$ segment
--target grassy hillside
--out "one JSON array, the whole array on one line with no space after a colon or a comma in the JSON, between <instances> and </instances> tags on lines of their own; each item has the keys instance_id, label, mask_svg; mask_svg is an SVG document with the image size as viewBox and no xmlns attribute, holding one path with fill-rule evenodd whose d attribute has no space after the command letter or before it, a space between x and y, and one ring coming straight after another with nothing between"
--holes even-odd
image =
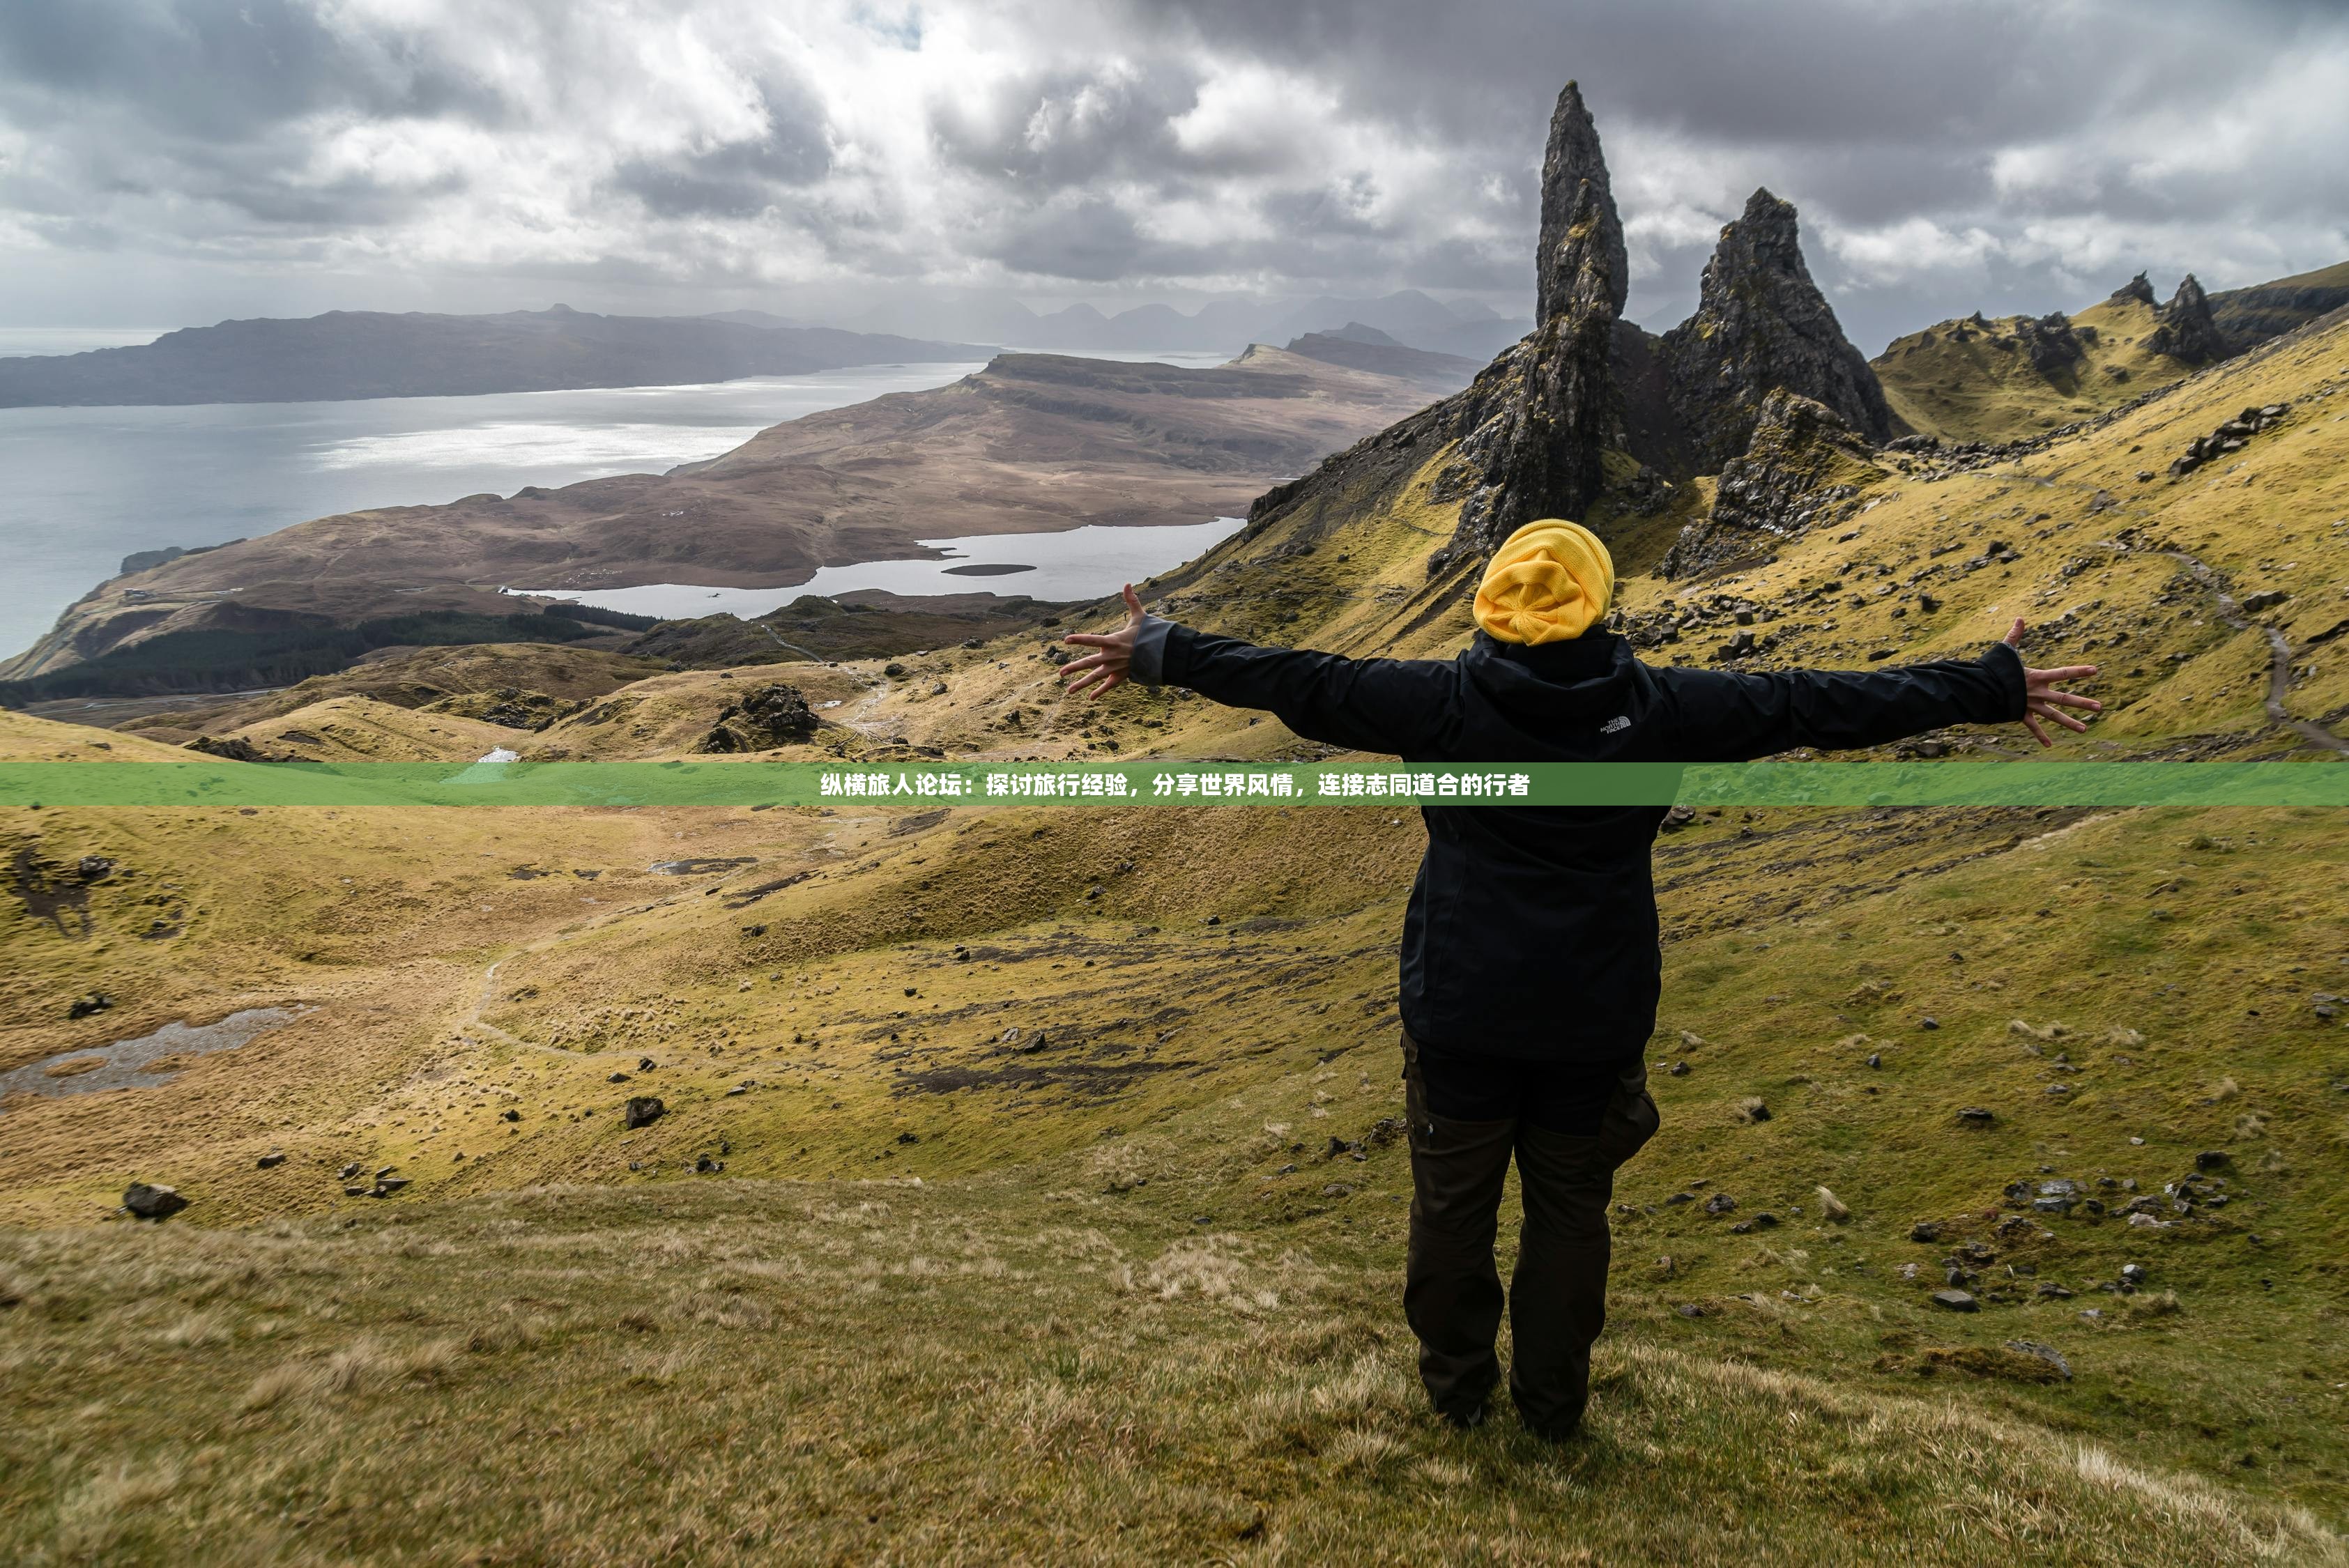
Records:
<instances>
[{"instance_id":1,"label":"grassy hillside","mask_svg":"<svg viewBox=\"0 0 2349 1568\"><path fill-rule=\"evenodd\" d=\"M1716 811L1659 842L1667 999L1651 1055L1665 1130L1619 1181L1613 1316L1588 1436L1548 1450L1513 1422L1454 1435L1421 1411L1397 1303L1407 1159L1398 1140L1392 946L1423 831L1406 814L1358 808L105 811L49 806L0 821L17 894L0 901L0 1072L46 1061L244 1006L299 1010L283 1027L109 1095L12 1094L0 1118L0 1344L15 1418L0 1432L0 1539L24 1561L832 1561L2339 1562L2348 1519L2349 1096L2349 824L2313 811ZM2297 757L2334 768L2349 706L2349 326L2220 365L2098 429L1992 468L1911 464L1765 566L1692 584L1628 574L1623 604L1649 658L1713 663L1741 629L1769 665L1971 652L2023 613L2043 660L2100 660L2114 713L2066 757ZM1045 629L892 662L665 673L612 691L518 746L553 756L678 755L743 682L792 680L829 723L800 754L1305 756L1283 727L1169 691L1062 701ZM1441 460L1325 488L1144 592L1194 624L1355 652L1444 655L1465 636L1464 580L1424 572L1454 512L1430 493ZM0 756L183 757L143 740L0 714ZM2167 459L2250 404L2289 410L2234 453L2173 481ZM1699 483L1651 516L1600 514L1634 568L1702 508ZM193 1206L160 1229L109 1217L129 1178L173 1183ZM347 1166L412 1180L395 1199L345 1196ZM2020 752L2020 735L1954 733L1949 748ZM2079 1186L2068 1213L2030 1206L2054 1180ZM1954 1269L1982 1309L1933 1306ZM667 1113L630 1130L624 1101L651 1093Z\"/></svg>"},{"instance_id":2,"label":"grassy hillside","mask_svg":"<svg viewBox=\"0 0 2349 1568\"><path fill-rule=\"evenodd\" d=\"M2063 346L2047 347L2040 321L2027 316L1951 320L1895 340L1872 362L1893 411L1912 431L1950 440L2004 442L2039 434L2101 413L2109 407L2181 379L2192 367L2141 346L2156 326L2154 307L2133 298L2117 296L2072 315Z\"/></svg>"}]
</instances>

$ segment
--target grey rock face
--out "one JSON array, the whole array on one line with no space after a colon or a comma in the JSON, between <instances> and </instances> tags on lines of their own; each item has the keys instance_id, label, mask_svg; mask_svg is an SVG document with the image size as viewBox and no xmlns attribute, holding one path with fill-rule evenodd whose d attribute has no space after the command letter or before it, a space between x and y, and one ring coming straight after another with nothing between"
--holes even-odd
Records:
<instances>
[{"instance_id":1,"label":"grey rock face","mask_svg":"<svg viewBox=\"0 0 2349 1568\"><path fill-rule=\"evenodd\" d=\"M2033 367L2044 376L2053 377L2067 373L2086 356L2086 346L2068 317L2061 312L2053 312L2041 318L2019 318L2017 325L2017 337Z\"/></svg>"},{"instance_id":2,"label":"grey rock face","mask_svg":"<svg viewBox=\"0 0 2349 1568\"><path fill-rule=\"evenodd\" d=\"M2170 302L2156 307L2157 327L2146 341L2146 346L2154 352L2169 355L2187 364L2202 365L2226 357L2230 351L2229 342L2213 318L2209 300L2191 273L2183 278Z\"/></svg>"},{"instance_id":3,"label":"grey rock face","mask_svg":"<svg viewBox=\"0 0 2349 1568\"><path fill-rule=\"evenodd\" d=\"M1621 442L1620 398L1610 367L1616 326L1629 284L1625 247L1595 126L1575 83L1569 82L1557 101L1544 161L1541 238L1537 263L1538 324L1535 333L1495 361L1469 387L1437 408L1460 442L1455 459L1435 487L1438 500L1465 498L1455 536L1430 562L1437 572L1464 558L1482 558L1522 523L1545 515L1579 519L1597 498L1603 483L1602 455Z\"/></svg>"},{"instance_id":4,"label":"grey rock face","mask_svg":"<svg viewBox=\"0 0 2349 1568\"><path fill-rule=\"evenodd\" d=\"M660 1099L653 1097L633 1097L626 1101L624 1108L624 1126L631 1130L649 1125L665 1114L666 1107Z\"/></svg>"},{"instance_id":5,"label":"grey rock face","mask_svg":"<svg viewBox=\"0 0 2349 1568\"><path fill-rule=\"evenodd\" d=\"M1603 309L1609 316L1619 316L1628 294L1628 264L1625 245L1595 125L1574 81L1564 87L1554 110L1543 164L1541 224L1537 260L1537 323L1570 310Z\"/></svg>"},{"instance_id":6,"label":"grey rock face","mask_svg":"<svg viewBox=\"0 0 2349 1568\"><path fill-rule=\"evenodd\" d=\"M1782 387L1826 405L1868 439L1880 443L1891 435L1891 417L1874 371L1849 341L1807 272L1799 247L1796 209L1763 189L1753 193L1741 217L1725 227L1703 273L1697 313L1664 336L1662 350L1673 407L1695 442L1702 469L1718 469L1745 449L1768 394Z\"/></svg>"},{"instance_id":7,"label":"grey rock face","mask_svg":"<svg viewBox=\"0 0 2349 1568\"><path fill-rule=\"evenodd\" d=\"M2114 291L2110 298L2114 303L2134 300L2150 306L2157 304L2157 297L2146 273L2141 271L2127 284Z\"/></svg>"},{"instance_id":8,"label":"grey rock face","mask_svg":"<svg viewBox=\"0 0 2349 1568\"><path fill-rule=\"evenodd\" d=\"M739 701L728 705L697 749L705 753L747 752L771 748L809 737L817 728L817 718L801 692L786 684L771 683L746 693ZM902 673L901 665L890 667Z\"/></svg>"},{"instance_id":9,"label":"grey rock face","mask_svg":"<svg viewBox=\"0 0 2349 1568\"><path fill-rule=\"evenodd\" d=\"M189 1202L172 1188L165 1185L134 1182L126 1189L121 1205L138 1219L161 1221L187 1208Z\"/></svg>"},{"instance_id":10,"label":"grey rock face","mask_svg":"<svg viewBox=\"0 0 2349 1568\"><path fill-rule=\"evenodd\" d=\"M1780 388L1764 397L1748 447L1723 468L1713 506L1706 520L1685 528L1659 568L1664 577L1683 576L1761 552L1806 531L1816 521L1847 516L1861 484L1883 473L1871 463L1872 450L1829 407Z\"/></svg>"}]
</instances>

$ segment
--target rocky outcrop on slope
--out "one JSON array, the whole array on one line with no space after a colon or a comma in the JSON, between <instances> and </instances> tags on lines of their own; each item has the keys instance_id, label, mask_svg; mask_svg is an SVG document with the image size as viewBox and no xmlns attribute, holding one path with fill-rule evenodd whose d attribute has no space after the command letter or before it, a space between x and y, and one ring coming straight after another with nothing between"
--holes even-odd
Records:
<instances>
[{"instance_id":1,"label":"rocky outcrop on slope","mask_svg":"<svg viewBox=\"0 0 2349 1568\"><path fill-rule=\"evenodd\" d=\"M2146 273L2141 271L2127 283L2113 292L2108 302L2116 304L2134 301L2148 306L2158 306L2157 297Z\"/></svg>"},{"instance_id":2,"label":"rocky outcrop on slope","mask_svg":"<svg viewBox=\"0 0 2349 1568\"><path fill-rule=\"evenodd\" d=\"M2253 437L2284 421L2290 414L2289 405L2274 404L2243 408L2234 418L2222 423L2209 435L2195 438L2167 469L2171 479L2180 479L2208 462L2242 449Z\"/></svg>"},{"instance_id":3,"label":"rocky outcrop on slope","mask_svg":"<svg viewBox=\"0 0 2349 1568\"><path fill-rule=\"evenodd\" d=\"M771 749L809 738L819 725L815 715L800 689L780 683L771 683L751 690L722 710L713 727L696 749L703 753L736 753Z\"/></svg>"},{"instance_id":4,"label":"rocky outcrop on slope","mask_svg":"<svg viewBox=\"0 0 2349 1568\"><path fill-rule=\"evenodd\" d=\"M1684 530L1659 568L1667 579L1702 573L1731 562L1758 559L1777 544L1823 521L1840 521L1857 510L1859 490L1885 474L1872 460L1872 449L1836 412L1820 402L1779 388L1766 396L1747 449L1723 468L1710 516Z\"/></svg>"},{"instance_id":5,"label":"rocky outcrop on slope","mask_svg":"<svg viewBox=\"0 0 2349 1568\"><path fill-rule=\"evenodd\" d=\"M1812 280L1800 253L1796 209L1762 188L1750 198L1741 217L1725 227L1702 275L1698 311L1664 336L1662 350L1673 406L1694 443L1701 469L1719 468L1744 449L1768 396L1781 387L1826 406L1859 435L1878 443L1891 436L1891 418L1875 372L1843 334L1834 313Z\"/></svg>"},{"instance_id":6,"label":"rocky outcrop on slope","mask_svg":"<svg viewBox=\"0 0 2349 1568\"><path fill-rule=\"evenodd\" d=\"M2168 355L2189 365L2205 365L2228 356L2231 348L2214 319L2209 299L2193 273L2183 277L2171 301L2156 308L2157 327L2145 342L2150 352Z\"/></svg>"},{"instance_id":7,"label":"rocky outcrop on slope","mask_svg":"<svg viewBox=\"0 0 2349 1568\"><path fill-rule=\"evenodd\" d=\"M2034 369L2046 377L2070 374L2087 356L2087 345L2095 341L2096 334L2095 327L2077 328L2063 312L2052 312L2040 318L2018 317L2013 325L2020 349Z\"/></svg>"}]
</instances>

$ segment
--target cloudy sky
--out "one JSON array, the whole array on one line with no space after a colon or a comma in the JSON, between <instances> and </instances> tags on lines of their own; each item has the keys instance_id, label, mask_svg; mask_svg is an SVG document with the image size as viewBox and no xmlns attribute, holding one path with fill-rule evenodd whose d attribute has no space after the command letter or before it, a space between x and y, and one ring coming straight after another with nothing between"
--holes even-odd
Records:
<instances>
[{"instance_id":1,"label":"cloudy sky","mask_svg":"<svg viewBox=\"0 0 2349 1568\"><path fill-rule=\"evenodd\" d=\"M2215 290L2349 258L2349 9L2335 0L1646 0L1638 6L1586 0L0 0L0 325L164 325L338 308L702 310L744 305L847 321L878 309L1011 297L1040 306L1416 289L1529 311L1536 173L1547 111L1560 82L1578 77L1597 115L1633 251L1632 315L1660 327L1685 313L1715 230L1761 182L1799 205L1810 263L1862 347L1950 314L2082 305L2146 267L2165 294L2189 267Z\"/></svg>"}]
</instances>

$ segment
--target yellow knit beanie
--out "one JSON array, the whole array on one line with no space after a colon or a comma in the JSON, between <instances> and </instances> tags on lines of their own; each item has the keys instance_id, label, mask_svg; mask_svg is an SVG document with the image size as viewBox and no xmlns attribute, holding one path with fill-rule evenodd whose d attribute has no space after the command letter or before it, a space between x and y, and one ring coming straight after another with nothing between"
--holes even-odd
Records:
<instances>
[{"instance_id":1,"label":"yellow knit beanie","mask_svg":"<svg viewBox=\"0 0 2349 1568\"><path fill-rule=\"evenodd\" d=\"M1607 548L1588 530L1575 522L1553 519L1535 521L1518 529L1495 552L1475 598L1474 612L1477 623L1497 640L1534 645L1577 638L1607 614L1614 588L1614 570Z\"/></svg>"}]
</instances>

